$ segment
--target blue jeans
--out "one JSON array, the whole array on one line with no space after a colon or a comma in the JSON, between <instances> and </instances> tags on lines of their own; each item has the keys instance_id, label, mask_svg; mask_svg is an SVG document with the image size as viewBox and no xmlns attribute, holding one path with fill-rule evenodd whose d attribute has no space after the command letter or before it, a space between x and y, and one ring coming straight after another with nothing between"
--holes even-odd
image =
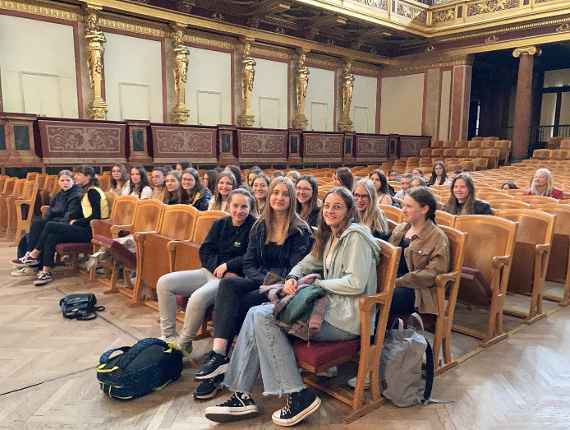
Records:
<instances>
[{"instance_id":1,"label":"blue jeans","mask_svg":"<svg viewBox=\"0 0 570 430\"><path fill-rule=\"evenodd\" d=\"M276 325L273 316L273 304L265 304L250 308L248 312L239 334L234 351L231 357L228 370L224 379L224 385L233 391L251 393L260 371L264 386L264 395L278 395L294 393L303 390L305 387L297 365L292 345L284 331ZM324 321L320 330L312 339L322 341L335 341L356 339L355 335L338 329Z\"/></svg>"}]
</instances>

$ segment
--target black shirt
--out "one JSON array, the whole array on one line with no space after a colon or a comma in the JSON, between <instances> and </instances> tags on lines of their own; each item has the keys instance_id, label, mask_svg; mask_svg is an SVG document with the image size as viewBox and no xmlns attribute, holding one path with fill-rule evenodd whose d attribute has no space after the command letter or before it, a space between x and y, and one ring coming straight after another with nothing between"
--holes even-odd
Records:
<instances>
[{"instance_id":1,"label":"black shirt","mask_svg":"<svg viewBox=\"0 0 570 430\"><path fill-rule=\"evenodd\" d=\"M410 239L403 237L399 245L402 249L401 255L399 263L397 277L400 277L408 273L409 271L406 260L404 254L405 249L410 246Z\"/></svg>"},{"instance_id":2,"label":"black shirt","mask_svg":"<svg viewBox=\"0 0 570 430\"><path fill-rule=\"evenodd\" d=\"M226 263L228 271L241 275L242 273L242 259L247 249L250 231L255 221L253 216L249 215L241 226L236 227L232 224L232 220L229 216L219 220L214 223L201 247L199 252L202 266L212 272L221 264Z\"/></svg>"}]
</instances>

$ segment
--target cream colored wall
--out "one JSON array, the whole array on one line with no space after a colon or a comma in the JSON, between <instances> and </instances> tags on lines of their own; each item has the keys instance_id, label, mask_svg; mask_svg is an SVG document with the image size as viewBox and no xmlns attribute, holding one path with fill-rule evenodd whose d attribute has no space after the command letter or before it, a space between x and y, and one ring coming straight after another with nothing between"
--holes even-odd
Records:
<instances>
[{"instance_id":1,"label":"cream colored wall","mask_svg":"<svg viewBox=\"0 0 570 430\"><path fill-rule=\"evenodd\" d=\"M287 90L288 74L288 64L286 63L255 58L256 64L256 69L252 103L252 113L255 117L255 127L288 129L288 94Z\"/></svg>"},{"instance_id":2,"label":"cream colored wall","mask_svg":"<svg viewBox=\"0 0 570 430\"><path fill-rule=\"evenodd\" d=\"M544 74L544 83L543 88L553 87L557 87L566 85L570 85L570 69L562 69L546 71Z\"/></svg>"},{"instance_id":3,"label":"cream colored wall","mask_svg":"<svg viewBox=\"0 0 570 430\"><path fill-rule=\"evenodd\" d=\"M19 112L48 116L78 118L78 105L75 56L73 30L71 26L4 15L0 15L0 77L2 88L3 110L9 112Z\"/></svg>"},{"instance_id":4,"label":"cream colored wall","mask_svg":"<svg viewBox=\"0 0 570 430\"><path fill-rule=\"evenodd\" d=\"M190 113L189 124L208 125L231 124L232 120L231 115L232 90L231 83L231 65L232 57L229 53L190 47L190 60L188 72L188 80L186 98Z\"/></svg>"},{"instance_id":5,"label":"cream colored wall","mask_svg":"<svg viewBox=\"0 0 570 430\"><path fill-rule=\"evenodd\" d=\"M382 78L381 95L380 133L385 134L391 133L421 135L422 127L423 100L424 82L424 73L403 76L387 77Z\"/></svg>"},{"instance_id":6,"label":"cream colored wall","mask_svg":"<svg viewBox=\"0 0 570 430\"><path fill-rule=\"evenodd\" d=\"M351 109L351 118L353 122L354 131L362 133L375 133L376 129L376 104L378 79L375 77L355 75L352 104Z\"/></svg>"},{"instance_id":7,"label":"cream colored wall","mask_svg":"<svg viewBox=\"0 0 570 430\"><path fill-rule=\"evenodd\" d=\"M451 71L447 70L442 72L441 98L440 101L440 112L439 127L438 140L448 141L449 137L451 93L451 88L452 80Z\"/></svg>"},{"instance_id":8,"label":"cream colored wall","mask_svg":"<svg viewBox=\"0 0 570 430\"><path fill-rule=\"evenodd\" d=\"M305 114L308 121L307 130L324 131L334 131L335 127L334 121L335 99L335 72L331 70L321 69L322 68L309 67L310 77L305 103Z\"/></svg>"},{"instance_id":9,"label":"cream colored wall","mask_svg":"<svg viewBox=\"0 0 570 430\"><path fill-rule=\"evenodd\" d=\"M109 109L106 119L113 120L123 120L128 119L149 120L155 122L163 122L163 89L161 43L158 41L133 37L111 33L105 33L107 41L104 54L105 68L105 82L106 98Z\"/></svg>"}]
</instances>

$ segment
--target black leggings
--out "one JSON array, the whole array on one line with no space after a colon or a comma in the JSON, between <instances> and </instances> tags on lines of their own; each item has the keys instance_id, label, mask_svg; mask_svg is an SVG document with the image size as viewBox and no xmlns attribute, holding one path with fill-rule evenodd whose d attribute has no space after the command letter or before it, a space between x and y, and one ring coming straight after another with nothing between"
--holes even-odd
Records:
<instances>
[{"instance_id":1,"label":"black leggings","mask_svg":"<svg viewBox=\"0 0 570 430\"><path fill-rule=\"evenodd\" d=\"M217 338L227 339L230 343L234 336L238 334L242 324L249 309L254 306L261 304L267 301L266 296L259 293L259 283L245 278L234 277L222 279L219 285L215 303L214 328L214 337Z\"/></svg>"},{"instance_id":2,"label":"black leggings","mask_svg":"<svg viewBox=\"0 0 570 430\"><path fill-rule=\"evenodd\" d=\"M88 243L91 241L91 228L50 221L46 224L37 241L35 248L41 251L40 262L42 266L51 267L55 266L55 260L56 246L60 243L67 243L71 242Z\"/></svg>"},{"instance_id":3,"label":"black leggings","mask_svg":"<svg viewBox=\"0 0 570 430\"><path fill-rule=\"evenodd\" d=\"M33 218L30 230L28 237L28 247L27 251L30 251L37 247L37 244L43 230L47 223L43 218Z\"/></svg>"},{"instance_id":4,"label":"black leggings","mask_svg":"<svg viewBox=\"0 0 570 430\"><path fill-rule=\"evenodd\" d=\"M415 312L415 290L411 288L399 287L394 288L393 296L390 311L390 317L396 317L409 315Z\"/></svg>"}]
</instances>

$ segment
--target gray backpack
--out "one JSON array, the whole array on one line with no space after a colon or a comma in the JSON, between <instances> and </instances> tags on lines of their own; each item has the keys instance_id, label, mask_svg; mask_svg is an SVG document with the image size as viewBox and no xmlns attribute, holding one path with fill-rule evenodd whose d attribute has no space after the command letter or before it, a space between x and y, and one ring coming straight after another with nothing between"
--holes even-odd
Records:
<instances>
[{"instance_id":1,"label":"gray backpack","mask_svg":"<svg viewBox=\"0 0 570 430\"><path fill-rule=\"evenodd\" d=\"M404 329L402 321L398 320L398 328L389 330L385 339L381 357L380 373L383 392L383 396L399 407L407 407L419 404L429 403L434 379L434 368L433 351L427 339L413 328ZM426 357L425 375L422 374L424 353Z\"/></svg>"}]
</instances>

